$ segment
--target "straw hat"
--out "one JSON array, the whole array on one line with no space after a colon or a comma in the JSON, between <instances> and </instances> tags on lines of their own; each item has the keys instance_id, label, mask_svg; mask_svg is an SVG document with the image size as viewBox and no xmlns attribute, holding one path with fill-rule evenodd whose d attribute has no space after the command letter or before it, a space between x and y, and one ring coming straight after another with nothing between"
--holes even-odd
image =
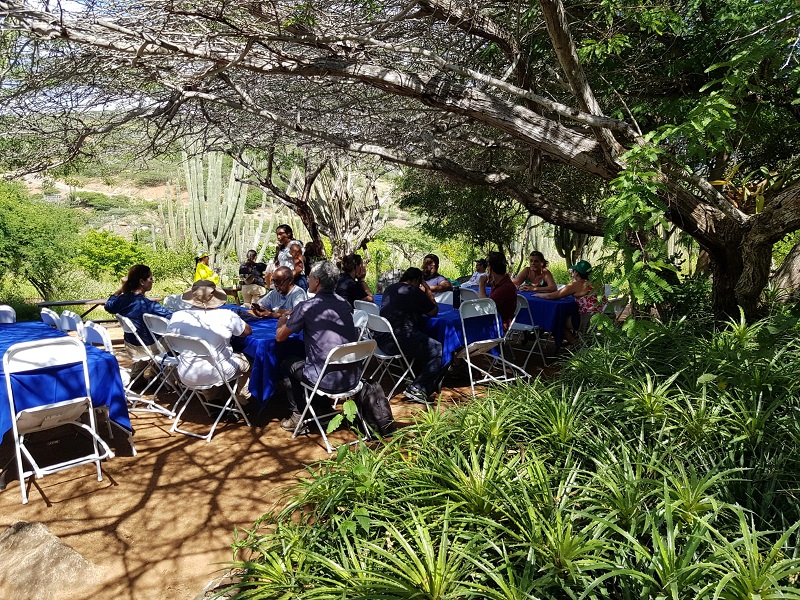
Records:
<instances>
[{"instance_id":1,"label":"straw hat","mask_svg":"<svg viewBox=\"0 0 800 600\"><path fill-rule=\"evenodd\" d=\"M182 299L188 302L197 308L212 309L219 307L227 302L227 295L222 289L217 289L214 283L208 280L199 280L194 283L191 288L182 294Z\"/></svg>"}]
</instances>

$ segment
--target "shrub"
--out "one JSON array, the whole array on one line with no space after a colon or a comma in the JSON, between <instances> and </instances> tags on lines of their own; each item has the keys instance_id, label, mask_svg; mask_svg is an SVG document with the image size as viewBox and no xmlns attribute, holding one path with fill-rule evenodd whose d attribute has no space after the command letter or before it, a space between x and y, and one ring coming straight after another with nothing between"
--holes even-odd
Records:
<instances>
[{"instance_id":1,"label":"shrub","mask_svg":"<svg viewBox=\"0 0 800 600\"><path fill-rule=\"evenodd\" d=\"M131 265L143 262L143 252L139 246L123 238L106 232L90 230L80 240L74 262L95 279L101 278L104 274L119 278L126 274Z\"/></svg>"}]
</instances>

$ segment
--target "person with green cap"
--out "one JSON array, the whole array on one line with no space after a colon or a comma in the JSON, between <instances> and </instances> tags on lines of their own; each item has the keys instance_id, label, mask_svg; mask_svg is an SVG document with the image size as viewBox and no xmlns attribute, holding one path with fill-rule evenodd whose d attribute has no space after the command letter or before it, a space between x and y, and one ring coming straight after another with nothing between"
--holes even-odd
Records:
<instances>
[{"instance_id":1,"label":"person with green cap","mask_svg":"<svg viewBox=\"0 0 800 600\"><path fill-rule=\"evenodd\" d=\"M590 263L584 259L569 267L571 281L562 288L553 292L543 293L537 293L535 297L552 300L573 296L577 303L580 316L580 331L586 331L592 315L602 310L602 305L589 279L592 268ZM564 337L570 343L578 342L570 318L568 317L566 323Z\"/></svg>"},{"instance_id":2,"label":"person with green cap","mask_svg":"<svg viewBox=\"0 0 800 600\"><path fill-rule=\"evenodd\" d=\"M204 280L213 282L215 286L220 287L220 279L219 275L220 269L212 269L209 265L209 254L205 251L200 251L195 258L196 266L194 278L194 281L199 281Z\"/></svg>"}]
</instances>

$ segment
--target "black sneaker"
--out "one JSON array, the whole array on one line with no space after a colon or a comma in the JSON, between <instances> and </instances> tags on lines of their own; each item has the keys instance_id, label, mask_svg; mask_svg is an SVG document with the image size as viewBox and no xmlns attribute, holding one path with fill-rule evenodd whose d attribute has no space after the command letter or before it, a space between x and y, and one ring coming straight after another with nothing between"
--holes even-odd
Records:
<instances>
[{"instance_id":1,"label":"black sneaker","mask_svg":"<svg viewBox=\"0 0 800 600\"><path fill-rule=\"evenodd\" d=\"M421 404L428 405L429 403L427 395L424 391L412 385L409 385L404 392L404 396L408 401L416 402Z\"/></svg>"},{"instance_id":2,"label":"black sneaker","mask_svg":"<svg viewBox=\"0 0 800 600\"><path fill-rule=\"evenodd\" d=\"M301 415L293 414L289 417L284 419L280 422L280 427L285 430L290 432L294 432L297 427L298 423L300 423ZM307 425L303 425L298 432L298 435L302 435L308 433L308 429Z\"/></svg>"}]
</instances>

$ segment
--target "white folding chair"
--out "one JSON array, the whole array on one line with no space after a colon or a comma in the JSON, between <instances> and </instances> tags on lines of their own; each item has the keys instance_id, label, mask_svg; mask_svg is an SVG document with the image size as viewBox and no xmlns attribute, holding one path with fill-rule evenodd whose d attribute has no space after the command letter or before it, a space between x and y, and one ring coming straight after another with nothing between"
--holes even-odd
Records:
<instances>
[{"instance_id":1,"label":"white folding chair","mask_svg":"<svg viewBox=\"0 0 800 600\"><path fill-rule=\"evenodd\" d=\"M177 375L177 360L175 357L176 353L168 346L168 342L162 338L168 331L169 320L161 316L148 313L143 315L143 319L144 323L154 340L159 351L159 355L154 358L159 364L159 376L161 380L153 395L155 399L164 385L168 386L175 392L180 394L184 391L174 384L180 381Z\"/></svg>"},{"instance_id":2,"label":"white folding chair","mask_svg":"<svg viewBox=\"0 0 800 600\"><path fill-rule=\"evenodd\" d=\"M540 328L532 324L534 323L528 299L521 295L517 295L517 307L514 320L509 327L506 333L506 339L511 344L515 340L524 341L526 336L532 338L532 343L521 369L526 370L528 362L534 351L538 349L539 354L542 359L543 366L548 366L541 342L540 332ZM523 323L519 322L518 317L521 312L527 312L528 318L531 324Z\"/></svg>"},{"instance_id":3,"label":"white folding chair","mask_svg":"<svg viewBox=\"0 0 800 600\"><path fill-rule=\"evenodd\" d=\"M602 311L610 317L616 322L627 307L628 303L628 296L624 294L620 294L618 290L609 285L605 285L604 295L605 299L605 303L603 304Z\"/></svg>"},{"instance_id":4,"label":"white folding chair","mask_svg":"<svg viewBox=\"0 0 800 600\"><path fill-rule=\"evenodd\" d=\"M448 290L449 291L440 292L434 296L435 301L440 304L446 304L453 305L453 292Z\"/></svg>"},{"instance_id":5,"label":"white folding chair","mask_svg":"<svg viewBox=\"0 0 800 600\"><path fill-rule=\"evenodd\" d=\"M204 361L213 366L219 377L218 381L210 385L196 385L180 380L186 390L178 401L179 405L185 394L186 398L177 413L170 431L204 439L210 443L217 425L226 414L240 414L248 426L252 424L245 413L235 393L235 382L239 372L231 380L227 379L223 370L217 359L217 354L206 341L199 338L180 335L173 333L166 333L162 339L175 352L179 353L184 360L199 361ZM220 409L208 434L202 435L179 428L181 417L191 401L196 396L210 417L212 408ZM220 385L224 386L228 393L228 397L224 404L209 402L200 392L211 389Z\"/></svg>"},{"instance_id":6,"label":"white folding chair","mask_svg":"<svg viewBox=\"0 0 800 600\"><path fill-rule=\"evenodd\" d=\"M380 315L380 309L378 305L373 302L369 302L361 300L354 300L354 309L362 310L369 314Z\"/></svg>"},{"instance_id":7,"label":"white folding chair","mask_svg":"<svg viewBox=\"0 0 800 600\"><path fill-rule=\"evenodd\" d=\"M167 296L163 298L162 305L165 309L172 311L185 310L193 307L191 304L183 299L181 294L173 294Z\"/></svg>"},{"instance_id":8,"label":"white folding chair","mask_svg":"<svg viewBox=\"0 0 800 600\"><path fill-rule=\"evenodd\" d=\"M28 502L25 479L32 475L39 479L46 475L86 464L95 463L98 481L102 481L102 475L100 461L115 455L97 433L91 399L90 385L85 346L80 340L69 337L60 338L18 343L11 346L3 357L3 364L11 416L16 459L23 504ZM51 465L39 465L25 445L26 434L52 429L64 425L72 425L88 435L92 441L92 451ZM26 386L24 404L30 407L18 410L15 389L22 379L43 368L66 368L80 364L82 380L79 384L73 371L58 380L67 395L77 394L67 399L55 401L51 398L37 398L38 405L31 406L30 386ZM88 425L80 420L84 414L88 414ZM23 463L23 455L31 468L27 470ZM47 386L47 390L52 393L53 387Z\"/></svg>"},{"instance_id":9,"label":"white folding chair","mask_svg":"<svg viewBox=\"0 0 800 600\"><path fill-rule=\"evenodd\" d=\"M380 347L376 347L373 356L378 363L370 377L379 382L385 374L395 378L395 382L386 398L391 399L399 386L405 380L412 382L415 376L410 363L400 347L391 325L388 320L383 317L375 315L368 315L368 329L373 334L371 338L375 339L375 334L382 333L389 334L398 350L398 354L389 354L383 351Z\"/></svg>"},{"instance_id":10,"label":"white folding chair","mask_svg":"<svg viewBox=\"0 0 800 600\"><path fill-rule=\"evenodd\" d=\"M59 314L52 310L43 306L40 310L40 315L42 322L56 329L61 330L61 319Z\"/></svg>"},{"instance_id":11,"label":"white folding chair","mask_svg":"<svg viewBox=\"0 0 800 600\"><path fill-rule=\"evenodd\" d=\"M100 347L109 353L113 354L113 346L112 341L107 329L103 326L91 321L84 322L81 337L84 343Z\"/></svg>"},{"instance_id":12,"label":"white folding chair","mask_svg":"<svg viewBox=\"0 0 800 600\"><path fill-rule=\"evenodd\" d=\"M305 394L306 405L292 437L296 438L300 431L306 427L309 422L313 421L316 425L323 438L327 450L329 454L333 452L333 448L330 443L319 419L336 414L336 407L339 401L355 396L361 389L363 385L361 379L365 368L375 351L377 344L374 340L361 340L361 341L340 345L330 350L317 381L313 386L302 383ZM330 392L320 389L320 385L329 369L340 369L349 365L358 365L357 385L350 389L340 392ZM322 395L332 400L332 412L322 415L317 415L312 405L312 400L317 395ZM356 416L361 420L364 427L364 431L368 431L359 409ZM368 433L364 438L360 438L355 443L369 438ZM306 418L307 413L311 413L311 417Z\"/></svg>"},{"instance_id":13,"label":"white folding chair","mask_svg":"<svg viewBox=\"0 0 800 600\"><path fill-rule=\"evenodd\" d=\"M16 322L16 313L12 306L6 305L0 305L0 324L8 324Z\"/></svg>"},{"instance_id":14,"label":"white folding chair","mask_svg":"<svg viewBox=\"0 0 800 600\"><path fill-rule=\"evenodd\" d=\"M475 289L462 287L460 289L460 297L462 302L469 300L474 300L479 298L478 292Z\"/></svg>"},{"instance_id":15,"label":"white folding chair","mask_svg":"<svg viewBox=\"0 0 800 600\"><path fill-rule=\"evenodd\" d=\"M61 331L67 332L76 331L80 338L83 325L82 318L75 312L69 310L65 310L60 314Z\"/></svg>"},{"instance_id":16,"label":"white folding chair","mask_svg":"<svg viewBox=\"0 0 800 600\"><path fill-rule=\"evenodd\" d=\"M156 375L147 385L141 393L132 392L132 386L146 373L146 368L142 369L136 377L132 377L126 387L126 397L131 411L159 413L169 417L175 417L175 412L159 404L155 393L151 400L144 397L152 385L166 375L163 370L177 366L177 359L167 355L156 356L143 341L132 321L119 313L116 317L122 328L124 333L134 335L146 357L138 360L147 361L156 370ZM160 386L156 389L160 390Z\"/></svg>"},{"instance_id":17,"label":"white folding chair","mask_svg":"<svg viewBox=\"0 0 800 600\"><path fill-rule=\"evenodd\" d=\"M456 353L456 358L463 358L467 363L472 393L475 397L475 384L508 383L519 378L529 378L528 374L520 367L505 359L503 349L504 338L502 332L502 327L494 301L489 298L481 298L476 300L469 300L460 304L459 310L462 326L462 331L465 347ZM488 337L468 343L468 321L476 318L490 319L490 331ZM485 369L476 364L472 359L484 355L491 361L489 366ZM498 368L502 369L502 373L492 373ZM480 378L476 380L474 372L480 373ZM470 331L474 333L475 327L469 327ZM491 354L496 350L497 354Z\"/></svg>"},{"instance_id":18,"label":"white folding chair","mask_svg":"<svg viewBox=\"0 0 800 600\"><path fill-rule=\"evenodd\" d=\"M367 326L368 322L369 313L368 313L361 309L354 309L353 314L354 325L358 334L357 340L359 341L365 337L369 337Z\"/></svg>"}]
</instances>

